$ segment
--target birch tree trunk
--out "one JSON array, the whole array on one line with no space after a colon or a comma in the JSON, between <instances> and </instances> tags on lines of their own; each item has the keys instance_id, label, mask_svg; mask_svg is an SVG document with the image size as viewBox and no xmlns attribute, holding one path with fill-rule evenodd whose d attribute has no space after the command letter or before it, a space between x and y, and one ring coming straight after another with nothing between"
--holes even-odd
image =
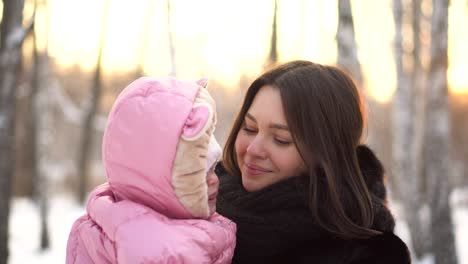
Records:
<instances>
[{"instance_id":1,"label":"birch tree trunk","mask_svg":"<svg viewBox=\"0 0 468 264\"><path fill-rule=\"evenodd\" d=\"M35 197L38 203L40 220L39 227L40 225L40 250L46 250L50 245L49 228L48 223L49 207L50 181L48 176L49 168L51 162L50 155L50 150L56 136L56 132L53 127L54 127L53 113L54 109L54 100L51 94L51 71L47 48L43 54L38 55L37 62L37 97L34 103L35 112L34 117L37 121L36 150L37 190Z\"/></svg>"},{"instance_id":2,"label":"birch tree trunk","mask_svg":"<svg viewBox=\"0 0 468 264\"><path fill-rule=\"evenodd\" d=\"M90 151L92 144L93 126L96 114L99 108L99 104L102 92L101 67L103 49L105 45L105 39L107 23L107 18L110 2L109 0L105 2L104 13L102 20L102 28L100 38L98 54L91 92L91 94L85 106L83 128L82 132L78 164L78 174L80 178L78 198L80 203L84 204L86 200L88 187L90 162L92 156Z\"/></svg>"},{"instance_id":3,"label":"birch tree trunk","mask_svg":"<svg viewBox=\"0 0 468 264\"><path fill-rule=\"evenodd\" d=\"M338 51L338 56L337 61L338 65L347 70L352 76L357 83L360 88L363 84L363 80L361 68L358 57L358 53L357 44L355 38L354 24L353 20L352 11L350 0L338 0L338 5L339 17L337 33L336 37L337 41Z\"/></svg>"},{"instance_id":4,"label":"birch tree trunk","mask_svg":"<svg viewBox=\"0 0 468 264\"><path fill-rule=\"evenodd\" d=\"M404 41L402 32L403 24L403 16L405 8L401 0L394 0L394 4L393 8L395 24L395 55L397 78L397 88L394 96L393 105L393 144L392 163L393 174L398 180L398 186L402 201L405 217L411 231L410 236L412 246L416 258L420 258L427 252L430 239L428 235L427 225L422 216L423 204L424 205L421 187L421 159L423 131L423 127L424 122L420 120L423 113L422 111L425 101L422 91L417 89L421 86L422 69L420 61L420 41L419 37L420 19L420 12L421 0L413 0L412 5L412 11L413 39L414 48L411 54L413 61L413 66L410 72L405 71L404 62L403 41Z\"/></svg>"},{"instance_id":5,"label":"birch tree trunk","mask_svg":"<svg viewBox=\"0 0 468 264\"><path fill-rule=\"evenodd\" d=\"M433 236L432 245L432 251L434 254L436 264L453 264L457 263L457 256L455 247L454 228L452 220L451 209L449 201L450 187L449 182L451 178L450 167L450 155L449 151L450 139L450 132L448 98L448 86L447 79L448 57L447 49L448 45L448 10L449 0L433 0L432 5L431 36L430 59L427 117L426 128L425 160L426 171L428 178L428 190L430 194L431 220L431 231Z\"/></svg>"},{"instance_id":6,"label":"birch tree trunk","mask_svg":"<svg viewBox=\"0 0 468 264\"><path fill-rule=\"evenodd\" d=\"M414 117L414 140L413 157L415 169L415 175L419 180L418 187L420 191L420 203L427 203L425 187L423 190L423 183L425 183L424 165L423 151L425 131L425 124L426 116L425 118L427 99L427 71L423 68L421 58L422 49L423 49L421 41L421 31L422 19L421 10L422 0L412 0L412 17L413 39L413 50L412 54L413 60L413 68L411 81L413 89L415 89L415 100L413 101ZM425 252L429 249L426 247Z\"/></svg>"},{"instance_id":7,"label":"birch tree trunk","mask_svg":"<svg viewBox=\"0 0 468 264\"><path fill-rule=\"evenodd\" d=\"M432 242L432 237L430 234L429 221L423 212L424 208L428 205L426 188L423 187L426 181L424 166L424 154L423 150L424 146L427 96L427 73L422 66L421 56L422 50L421 35L421 27L422 23L421 8L422 0L412 0L412 17L413 39L413 53L412 51L413 65L411 79L411 85L414 91L413 106L413 119L414 133L412 137L413 143L411 150L412 171L413 184L412 190L415 194L407 198L412 200L411 207L406 210L409 216L410 228L412 231L412 241L415 255L419 258L430 252L430 246Z\"/></svg>"},{"instance_id":8,"label":"birch tree trunk","mask_svg":"<svg viewBox=\"0 0 468 264\"><path fill-rule=\"evenodd\" d=\"M40 56L38 50L37 43L36 26L33 31L33 69L31 87L31 110L30 115L32 116L30 125L32 137L32 142L31 147L33 151L32 155L33 171L33 197L38 203L40 219L40 250L45 250L49 248L50 244L49 234L47 220L48 210L47 189L47 183L40 171L39 165L40 159L39 146L38 141L40 140L39 136L38 125L39 127L40 114L44 114L44 112L39 111L39 106L37 100L37 94L39 93L40 85L40 73L41 69ZM36 13L37 2L35 5L35 9L34 13Z\"/></svg>"},{"instance_id":9,"label":"birch tree trunk","mask_svg":"<svg viewBox=\"0 0 468 264\"><path fill-rule=\"evenodd\" d=\"M39 51L37 39L37 22L33 30L33 70L31 86L32 87L31 96L31 110L32 122L31 126L33 155L33 174L34 198L38 205L39 209L40 227L39 250L44 251L50 247L50 241L48 221L49 209L49 201L48 197L49 191L49 182L46 173L46 167L49 163L46 160L48 147L44 139L51 136L47 134L49 128L53 126L49 119L50 114L48 110L49 104L38 96L43 93L43 89L49 80L48 75L49 71L48 48L48 19L46 13L45 18L45 43L43 51ZM39 8L44 11L47 10L47 2L44 0L39 4L37 0L34 5L34 14L37 14Z\"/></svg>"},{"instance_id":10,"label":"birch tree trunk","mask_svg":"<svg viewBox=\"0 0 468 264\"><path fill-rule=\"evenodd\" d=\"M3 13L0 28L0 264L6 264L8 259L8 245L9 219L11 192L11 182L13 173L14 159L15 120L16 90L19 74L21 58L21 47L25 37L29 29L22 28L22 23L24 2L21 0L13 0L9 1L3 0Z\"/></svg>"},{"instance_id":11,"label":"birch tree trunk","mask_svg":"<svg viewBox=\"0 0 468 264\"><path fill-rule=\"evenodd\" d=\"M36 181L35 186L35 194L34 196L38 204L40 220L39 227L40 225L40 250L47 250L50 246L50 240L48 223L49 207L49 201L48 197L49 191L49 180L46 174L48 163L46 159L49 142L41 142L46 137L51 138L50 134L45 136L42 134L47 133L48 128L53 126L52 122L49 120L51 114L49 108L50 103L46 103L44 98L39 100L38 96L35 96L33 108L35 112L33 114L35 120L35 157L35 177ZM42 93L42 89L48 80L46 75L49 65L47 52L44 54L36 54L35 63L37 83L36 94Z\"/></svg>"}]
</instances>

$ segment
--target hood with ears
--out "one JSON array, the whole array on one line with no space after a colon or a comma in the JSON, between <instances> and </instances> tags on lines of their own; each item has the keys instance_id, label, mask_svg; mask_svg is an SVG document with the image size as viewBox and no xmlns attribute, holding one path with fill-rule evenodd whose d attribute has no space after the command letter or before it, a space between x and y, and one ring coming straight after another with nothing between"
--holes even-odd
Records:
<instances>
[{"instance_id":1,"label":"hood with ears","mask_svg":"<svg viewBox=\"0 0 468 264\"><path fill-rule=\"evenodd\" d=\"M207 162L208 150L212 140L216 119L215 103L206 89L206 79L196 82L182 81L171 77L163 78L142 77L134 81L122 91L115 102L109 115L103 140L102 155L108 181L113 192L118 199L126 199L145 205L172 218L209 217L207 185L206 180ZM219 146L213 151L219 156Z\"/></svg>"}]
</instances>

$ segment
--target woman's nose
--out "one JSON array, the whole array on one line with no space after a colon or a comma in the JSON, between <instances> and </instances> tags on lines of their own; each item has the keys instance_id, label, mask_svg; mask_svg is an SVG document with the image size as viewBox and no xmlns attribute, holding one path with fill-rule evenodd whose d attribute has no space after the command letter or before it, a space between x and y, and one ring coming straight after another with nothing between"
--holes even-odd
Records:
<instances>
[{"instance_id":1,"label":"woman's nose","mask_svg":"<svg viewBox=\"0 0 468 264\"><path fill-rule=\"evenodd\" d=\"M247 154L251 155L255 157L261 158L265 158L266 156L266 152L264 144L264 142L260 136L256 136L250 143L247 148L247 151L246 149Z\"/></svg>"}]
</instances>

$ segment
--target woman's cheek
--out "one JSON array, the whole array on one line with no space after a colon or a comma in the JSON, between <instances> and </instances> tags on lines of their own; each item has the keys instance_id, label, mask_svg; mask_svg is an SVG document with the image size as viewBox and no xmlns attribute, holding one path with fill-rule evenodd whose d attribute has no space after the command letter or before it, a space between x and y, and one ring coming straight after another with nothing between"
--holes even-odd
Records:
<instances>
[{"instance_id":1,"label":"woman's cheek","mask_svg":"<svg viewBox=\"0 0 468 264\"><path fill-rule=\"evenodd\" d=\"M239 156L243 156L245 153L248 146L248 143L246 138L244 137L246 136L241 135L241 131L236 139L235 148L236 153L239 159Z\"/></svg>"}]
</instances>

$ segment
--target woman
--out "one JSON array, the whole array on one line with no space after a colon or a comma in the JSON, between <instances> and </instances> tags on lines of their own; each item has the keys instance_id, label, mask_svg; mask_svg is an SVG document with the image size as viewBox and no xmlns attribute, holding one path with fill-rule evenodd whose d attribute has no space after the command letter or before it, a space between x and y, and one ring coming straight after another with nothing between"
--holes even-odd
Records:
<instances>
[{"instance_id":1,"label":"woman","mask_svg":"<svg viewBox=\"0 0 468 264\"><path fill-rule=\"evenodd\" d=\"M358 90L349 76L337 68L304 61L292 61L267 72L253 82L247 92L242 106L227 140L222 159L215 170L220 178L220 187L217 204L218 212L237 223L237 243L232 263L411 263L407 247L393 232L395 222L387 207L382 165L370 149L360 143L365 123L362 101Z\"/></svg>"}]
</instances>

